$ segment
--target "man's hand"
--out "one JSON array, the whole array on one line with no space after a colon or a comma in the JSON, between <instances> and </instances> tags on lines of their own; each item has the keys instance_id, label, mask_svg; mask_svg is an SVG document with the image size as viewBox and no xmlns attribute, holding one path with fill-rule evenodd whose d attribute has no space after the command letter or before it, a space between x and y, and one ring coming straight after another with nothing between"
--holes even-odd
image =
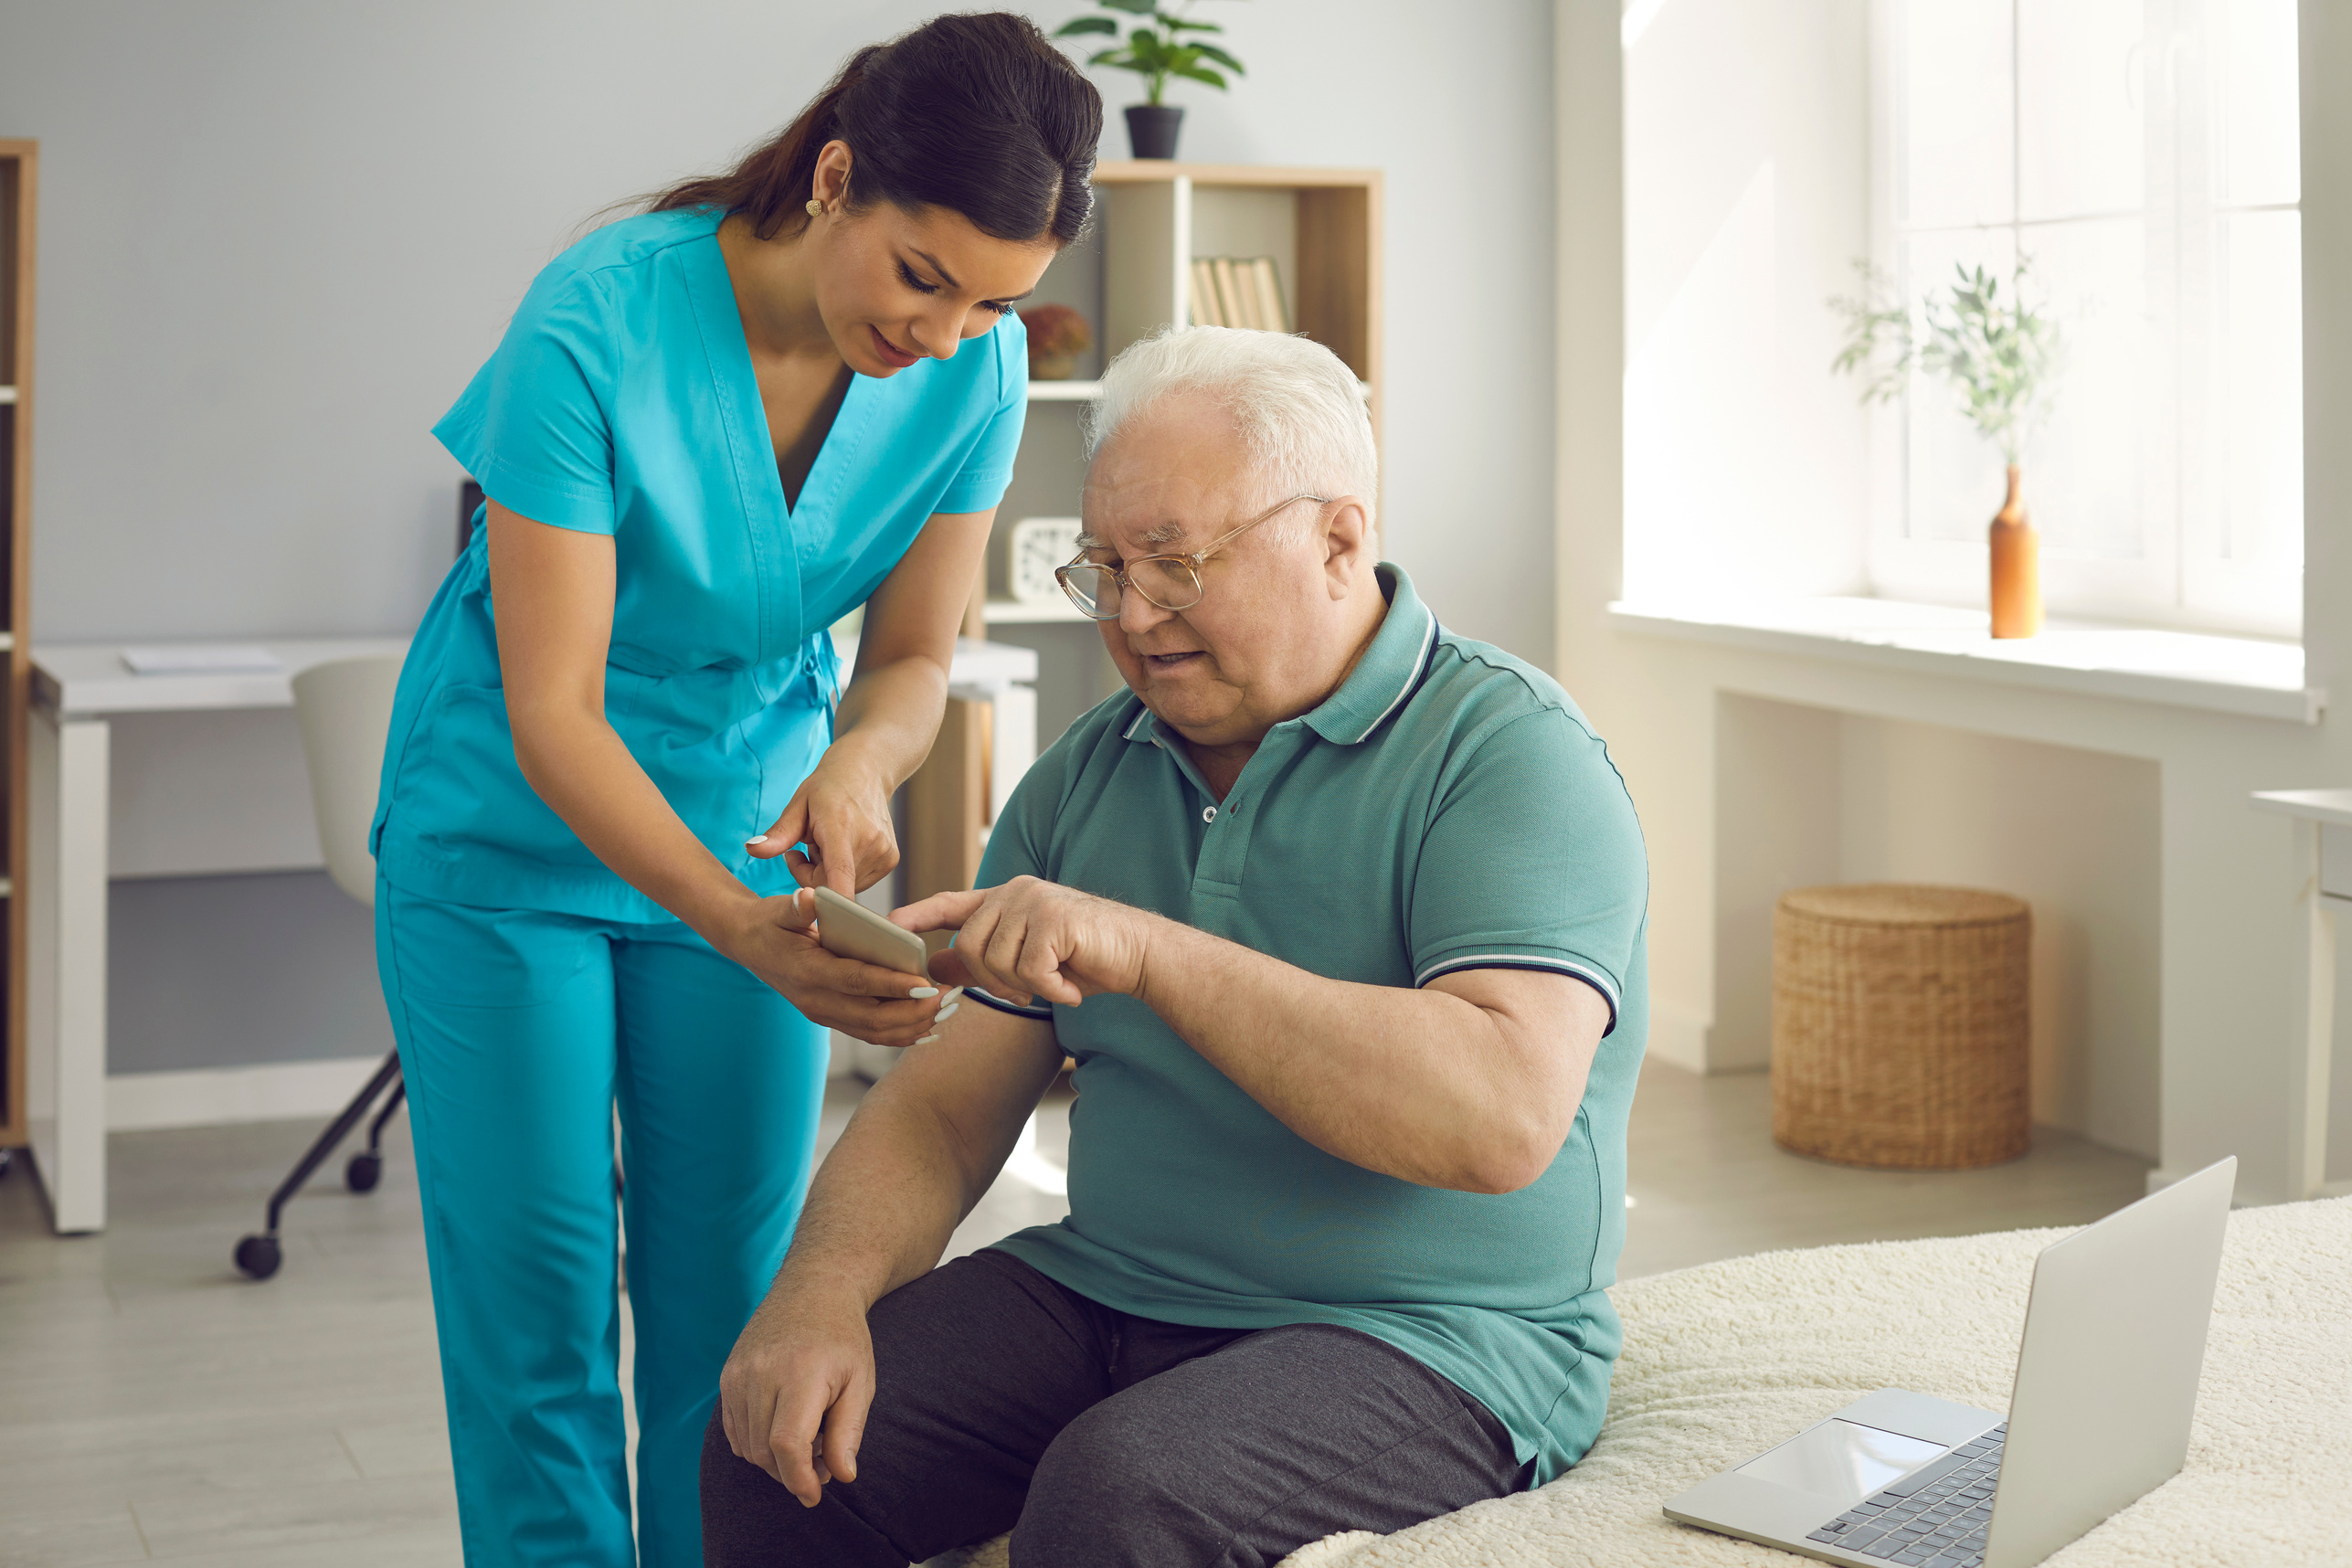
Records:
<instances>
[{"instance_id":1,"label":"man's hand","mask_svg":"<svg viewBox=\"0 0 2352 1568\"><path fill-rule=\"evenodd\" d=\"M943 893L893 912L892 920L918 934L945 928L959 931L957 946L932 958L932 973L945 983L978 985L1003 1000L1024 1002L1033 998L1074 1007L1093 994L1137 994L1143 986L1147 954L1157 928L1168 922L1143 911L1026 875L981 892Z\"/></svg>"},{"instance_id":2,"label":"man's hand","mask_svg":"<svg viewBox=\"0 0 2352 1568\"><path fill-rule=\"evenodd\" d=\"M806 1507L816 1507L827 1480L855 1481L857 1452L875 1390L874 1352L864 1311L855 1300L779 1284L742 1331L722 1372L720 1397L723 1427L734 1454L773 1476Z\"/></svg>"}]
</instances>

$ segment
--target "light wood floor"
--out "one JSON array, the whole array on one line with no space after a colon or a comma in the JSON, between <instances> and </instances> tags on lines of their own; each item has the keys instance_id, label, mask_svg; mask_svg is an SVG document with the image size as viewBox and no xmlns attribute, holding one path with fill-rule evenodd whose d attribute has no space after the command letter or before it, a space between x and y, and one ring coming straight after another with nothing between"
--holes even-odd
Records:
<instances>
[{"instance_id":1,"label":"light wood floor","mask_svg":"<svg viewBox=\"0 0 2352 1568\"><path fill-rule=\"evenodd\" d=\"M366 1197L342 1191L338 1160L288 1213L284 1269L267 1284L246 1282L228 1263L237 1236L258 1226L264 1197L316 1129L306 1122L115 1136L111 1149L113 1226L101 1237L49 1236L36 1188L21 1169L0 1183L0 1568L72 1568L164 1559L187 1568L443 1568L460 1562L418 1204L405 1136L391 1139L383 1186ZM2084 1222L2141 1194L2145 1163L2061 1134L2045 1134L2027 1160L1985 1171L1926 1176L1849 1171L1792 1158L1769 1143L1767 1085L1760 1075L1706 1079L1652 1065L1634 1108L1627 1277L1778 1246ZM958 1253L1064 1212L1059 1200L1007 1179L957 1234ZM1040 1150L1057 1160L1067 1143L1066 1105L1041 1116ZM846 1121L857 1091L842 1084L828 1103L827 1139Z\"/></svg>"}]
</instances>

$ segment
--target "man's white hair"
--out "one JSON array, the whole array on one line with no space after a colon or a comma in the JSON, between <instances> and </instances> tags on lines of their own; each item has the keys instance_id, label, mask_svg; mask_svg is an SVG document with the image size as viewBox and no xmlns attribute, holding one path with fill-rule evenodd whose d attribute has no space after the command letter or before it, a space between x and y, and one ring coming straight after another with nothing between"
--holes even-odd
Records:
<instances>
[{"instance_id":1,"label":"man's white hair","mask_svg":"<svg viewBox=\"0 0 2352 1568\"><path fill-rule=\"evenodd\" d=\"M1085 420L1086 455L1089 461L1126 426L1173 395L1200 392L1218 399L1235 422L1252 469L1263 476L1268 504L1295 493L1361 497L1368 517L1375 520L1379 457L1356 376L1330 349L1304 337L1263 331L1196 325L1165 329L1122 350L1103 374L1100 394ZM1266 524L1287 539L1303 535L1312 513L1301 506Z\"/></svg>"}]
</instances>

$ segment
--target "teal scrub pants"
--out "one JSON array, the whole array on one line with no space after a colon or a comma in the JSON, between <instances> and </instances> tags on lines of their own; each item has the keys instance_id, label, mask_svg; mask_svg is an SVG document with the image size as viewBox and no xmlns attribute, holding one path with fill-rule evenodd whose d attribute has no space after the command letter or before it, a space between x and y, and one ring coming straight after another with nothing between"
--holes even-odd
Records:
<instances>
[{"instance_id":1,"label":"teal scrub pants","mask_svg":"<svg viewBox=\"0 0 2352 1568\"><path fill-rule=\"evenodd\" d=\"M699 1454L725 1358L780 1263L807 1185L826 1070L826 1036L778 994L675 920L640 925L531 910L479 908L408 895L378 879L377 958L408 1095L465 1555L469 1568L563 1564L569 1568L699 1568ZM618 1373L619 1304L612 1119L619 1106L639 1446L634 1546Z\"/></svg>"}]
</instances>

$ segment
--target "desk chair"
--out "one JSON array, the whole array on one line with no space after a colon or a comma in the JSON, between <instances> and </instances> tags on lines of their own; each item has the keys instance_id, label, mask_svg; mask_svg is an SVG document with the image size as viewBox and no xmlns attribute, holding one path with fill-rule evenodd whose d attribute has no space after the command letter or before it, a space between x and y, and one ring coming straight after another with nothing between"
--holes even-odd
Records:
<instances>
[{"instance_id":1,"label":"desk chair","mask_svg":"<svg viewBox=\"0 0 2352 1568\"><path fill-rule=\"evenodd\" d=\"M367 843L401 659L391 655L342 660L316 665L294 676L291 683L321 842L329 874L339 888L372 910L375 897L375 863ZM285 1205L382 1097L383 1103L369 1127L366 1150L352 1156L345 1168L345 1183L355 1193L372 1191L381 1177L381 1130L405 1099L397 1052L388 1054L359 1093L313 1144L269 1200L265 1231L241 1238L233 1256L238 1269L257 1281L273 1276L282 1262L278 1226Z\"/></svg>"}]
</instances>

